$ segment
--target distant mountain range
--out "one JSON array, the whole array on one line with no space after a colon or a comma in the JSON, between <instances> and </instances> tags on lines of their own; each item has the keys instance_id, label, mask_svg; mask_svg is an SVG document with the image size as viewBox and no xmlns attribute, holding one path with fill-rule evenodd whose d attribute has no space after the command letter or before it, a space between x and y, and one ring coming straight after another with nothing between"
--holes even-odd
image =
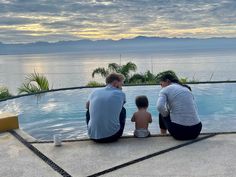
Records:
<instances>
[{"instance_id":1,"label":"distant mountain range","mask_svg":"<svg viewBox=\"0 0 236 177\"><path fill-rule=\"evenodd\" d=\"M187 38L170 38L152 37L148 37L140 36L135 38L130 39L112 40L101 40L93 41L89 40L67 41L61 41L53 43L45 42L39 42L24 44L5 44L0 42L0 55L15 54L26 54L49 53L72 52L101 52L112 51L121 53L126 52L140 52L144 51L169 52L188 51L192 51L207 50L205 51L214 50L236 50L236 38L209 38L205 39Z\"/></svg>"}]
</instances>

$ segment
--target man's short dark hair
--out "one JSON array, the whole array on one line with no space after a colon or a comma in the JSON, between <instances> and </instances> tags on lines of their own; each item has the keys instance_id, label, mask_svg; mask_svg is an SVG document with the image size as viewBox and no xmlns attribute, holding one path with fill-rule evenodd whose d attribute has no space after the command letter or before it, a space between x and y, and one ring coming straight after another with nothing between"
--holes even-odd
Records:
<instances>
[{"instance_id":1,"label":"man's short dark hair","mask_svg":"<svg viewBox=\"0 0 236 177\"><path fill-rule=\"evenodd\" d=\"M120 81L118 82L123 81L125 80L123 79L125 79L123 75L119 73L113 73L109 74L106 78L106 84L110 84L114 81Z\"/></svg>"},{"instance_id":2,"label":"man's short dark hair","mask_svg":"<svg viewBox=\"0 0 236 177\"><path fill-rule=\"evenodd\" d=\"M144 95L140 95L142 96L137 96L135 102L137 107L140 108L147 108L149 104L148 102L148 98Z\"/></svg>"}]
</instances>

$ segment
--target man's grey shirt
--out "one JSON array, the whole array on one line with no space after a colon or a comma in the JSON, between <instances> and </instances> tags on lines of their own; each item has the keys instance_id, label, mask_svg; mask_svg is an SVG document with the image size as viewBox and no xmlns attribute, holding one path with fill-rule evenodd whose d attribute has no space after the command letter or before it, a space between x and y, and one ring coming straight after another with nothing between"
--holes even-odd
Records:
<instances>
[{"instance_id":1,"label":"man's grey shirt","mask_svg":"<svg viewBox=\"0 0 236 177\"><path fill-rule=\"evenodd\" d=\"M161 89L157 103L157 108L158 110L164 117L170 114L171 121L180 125L189 126L195 125L199 123L200 121L198 116L197 109L192 92L187 88L178 84L174 83L170 85Z\"/></svg>"},{"instance_id":2,"label":"man's grey shirt","mask_svg":"<svg viewBox=\"0 0 236 177\"><path fill-rule=\"evenodd\" d=\"M123 91L110 85L105 86L107 87L95 89L90 95L88 99L89 103L90 120L88 124L88 134L90 138L95 139L99 139L108 137L113 135L119 131L120 127L120 121L119 119L122 108L126 100L124 92Z\"/></svg>"}]
</instances>

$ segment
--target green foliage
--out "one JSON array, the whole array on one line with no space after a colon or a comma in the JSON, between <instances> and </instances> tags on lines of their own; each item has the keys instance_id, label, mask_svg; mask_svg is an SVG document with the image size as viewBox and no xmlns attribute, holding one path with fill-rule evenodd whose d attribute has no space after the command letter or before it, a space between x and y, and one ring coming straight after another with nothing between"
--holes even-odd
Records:
<instances>
[{"instance_id":1,"label":"green foliage","mask_svg":"<svg viewBox=\"0 0 236 177\"><path fill-rule=\"evenodd\" d=\"M92 76L93 77L97 74L102 76L103 77L107 77L109 73L110 72L106 69L104 68L97 68L93 71Z\"/></svg>"},{"instance_id":2,"label":"green foliage","mask_svg":"<svg viewBox=\"0 0 236 177\"><path fill-rule=\"evenodd\" d=\"M148 70L144 75L145 77L145 81L149 83L157 83L157 81L155 75Z\"/></svg>"},{"instance_id":3,"label":"green foliage","mask_svg":"<svg viewBox=\"0 0 236 177\"><path fill-rule=\"evenodd\" d=\"M24 93L35 93L43 91L45 91L49 90L49 83L46 77L35 72L33 73L32 73L26 76L25 81L19 89L18 87L18 92L19 94Z\"/></svg>"},{"instance_id":4,"label":"green foliage","mask_svg":"<svg viewBox=\"0 0 236 177\"><path fill-rule=\"evenodd\" d=\"M124 83L127 84L158 84L162 78L167 75L171 76L171 78L184 84L189 83L189 82L194 83L198 82L199 81L194 78L194 76L192 80L190 80L186 77L181 78L179 79L174 71L170 70L165 71L161 72L156 75L155 75L148 70L147 72L143 73L136 73L131 76L130 73L131 71L135 72L137 69L137 65L131 62L129 62L124 65L120 65L116 63L110 63L107 68L97 68L93 71L92 76L93 77L97 74L103 76L101 77L105 77L109 75L110 73L115 72L123 74L125 76L125 80ZM101 83L98 83L94 81L91 81L91 82L86 85L89 86L101 86ZM212 78L213 74L212 74L210 79Z\"/></svg>"},{"instance_id":5,"label":"green foliage","mask_svg":"<svg viewBox=\"0 0 236 177\"><path fill-rule=\"evenodd\" d=\"M186 81L189 83L196 83L200 81L194 78L193 79Z\"/></svg>"},{"instance_id":6,"label":"green foliage","mask_svg":"<svg viewBox=\"0 0 236 177\"><path fill-rule=\"evenodd\" d=\"M129 79L129 83L133 83L137 84L144 83L145 79L143 75L144 74L135 74Z\"/></svg>"},{"instance_id":7,"label":"green foliage","mask_svg":"<svg viewBox=\"0 0 236 177\"><path fill-rule=\"evenodd\" d=\"M4 99L8 98L12 96L9 91L7 87L0 86L0 99Z\"/></svg>"},{"instance_id":8,"label":"green foliage","mask_svg":"<svg viewBox=\"0 0 236 177\"><path fill-rule=\"evenodd\" d=\"M93 77L96 75L101 75L103 77L107 77L110 73L115 72L123 74L125 78L125 83L129 83L130 73L132 71L136 71L137 67L136 64L132 63L133 62L129 62L124 65L120 65L116 63L112 63L108 64L108 67L106 68L100 68L100 67L95 69L92 74L92 78Z\"/></svg>"},{"instance_id":9,"label":"green foliage","mask_svg":"<svg viewBox=\"0 0 236 177\"><path fill-rule=\"evenodd\" d=\"M108 63L108 68L109 72L117 72L118 74L120 66L120 65L116 63L110 63L109 65Z\"/></svg>"},{"instance_id":10,"label":"green foliage","mask_svg":"<svg viewBox=\"0 0 236 177\"><path fill-rule=\"evenodd\" d=\"M188 78L186 77L184 78L180 78L180 82L184 84L188 82Z\"/></svg>"},{"instance_id":11,"label":"green foliage","mask_svg":"<svg viewBox=\"0 0 236 177\"><path fill-rule=\"evenodd\" d=\"M192 78L194 79L190 80L186 77L184 78L180 78L180 82L184 84L189 83L195 83L199 82L199 80Z\"/></svg>"},{"instance_id":12,"label":"green foliage","mask_svg":"<svg viewBox=\"0 0 236 177\"><path fill-rule=\"evenodd\" d=\"M137 69L137 68L136 64L135 64L131 62L126 63L128 64L122 65L120 66L118 70L118 73L120 73L124 75L126 79L125 78L125 83L128 83L129 81L130 75L129 75L131 71L136 71Z\"/></svg>"},{"instance_id":13,"label":"green foliage","mask_svg":"<svg viewBox=\"0 0 236 177\"><path fill-rule=\"evenodd\" d=\"M91 81L85 86L95 87L100 86L104 86L106 84L102 83L99 83L95 81Z\"/></svg>"},{"instance_id":14,"label":"green foliage","mask_svg":"<svg viewBox=\"0 0 236 177\"><path fill-rule=\"evenodd\" d=\"M149 70L143 74L135 74L129 79L129 83L133 83L137 84L144 83L149 84L153 84L157 83L156 80L156 78L154 74L152 74Z\"/></svg>"}]
</instances>

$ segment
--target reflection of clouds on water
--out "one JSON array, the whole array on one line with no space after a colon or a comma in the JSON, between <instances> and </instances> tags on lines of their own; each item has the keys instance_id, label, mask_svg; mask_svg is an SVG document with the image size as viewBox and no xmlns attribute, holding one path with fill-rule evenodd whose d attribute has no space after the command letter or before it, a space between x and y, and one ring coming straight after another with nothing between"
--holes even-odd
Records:
<instances>
[{"instance_id":1,"label":"reflection of clouds on water","mask_svg":"<svg viewBox=\"0 0 236 177\"><path fill-rule=\"evenodd\" d=\"M49 112L54 110L57 105L55 104L57 103L54 103L50 102L46 104L41 108L43 112L44 111Z\"/></svg>"},{"instance_id":2,"label":"reflection of clouds on water","mask_svg":"<svg viewBox=\"0 0 236 177\"><path fill-rule=\"evenodd\" d=\"M228 53L222 52L214 53L216 52L200 53L175 53L177 52L170 53L146 52L139 52L138 50L130 52L117 51L113 53L109 51L98 51L93 53L87 52L82 53L76 52L72 53L50 54L11 55L0 56L3 63L4 63L3 72L0 72L1 84L7 86L11 91L16 93L18 88L24 81L26 75L35 71L44 75L48 78L50 85L54 88L70 87L86 85L91 80L95 80L99 82L104 82L104 78L97 76L93 79L91 75L94 69L98 67L106 67L110 63L119 63L124 64L130 61L134 62L138 68L137 73L142 72L143 73L149 70L156 74L165 70L173 70L181 77L186 77L190 80L194 79L202 81L209 80L210 78L213 80L235 80L236 76L235 69L236 65L235 56L235 52ZM12 68L10 70L5 68Z\"/></svg>"},{"instance_id":3,"label":"reflection of clouds on water","mask_svg":"<svg viewBox=\"0 0 236 177\"><path fill-rule=\"evenodd\" d=\"M231 107L230 107L226 106L228 107L223 107L223 111L226 112L233 112L235 110Z\"/></svg>"},{"instance_id":4,"label":"reflection of clouds on water","mask_svg":"<svg viewBox=\"0 0 236 177\"><path fill-rule=\"evenodd\" d=\"M224 117L223 117L220 115L212 117L209 116L208 118L202 118L203 129L202 132L226 132L235 131L236 129L236 116L235 114L233 115L228 115Z\"/></svg>"},{"instance_id":5,"label":"reflection of clouds on water","mask_svg":"<svg viewBox=\"0 0 236 177\"><path fill-rule=\"evenodd\" d=\"M18 101L12 100L6 100L8 101L0 102L0 113L9 112L7 113L12 113L18 115L20 115L23 111L24 110L20 108L22 107L16 102Z\"/></svg>"}]
</instances>

